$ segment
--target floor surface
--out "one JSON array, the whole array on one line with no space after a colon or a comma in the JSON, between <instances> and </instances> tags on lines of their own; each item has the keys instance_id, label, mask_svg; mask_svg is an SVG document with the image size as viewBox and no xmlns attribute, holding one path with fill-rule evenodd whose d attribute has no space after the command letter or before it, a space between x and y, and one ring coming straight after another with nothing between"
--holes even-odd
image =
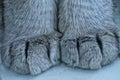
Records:
<instances>
[{"instance_id":1,"label":"floor surface","mask_svg":"<svg viewBox=\"0 0 120 80\"><path fill-rule=\"evenodd\" d=\"M64 66L63 64L55 67L53 68L48 71L47 71L42 74L37 76L33 76L23 75L17 74L14 72L2 66L1 64L0 69L1 80L120 80L120 59L118 59L111 64L107 66L102 68L103 69L93 71L87 70L77 69L73 69L69 67Z\"/></svg>"}]
</instances>

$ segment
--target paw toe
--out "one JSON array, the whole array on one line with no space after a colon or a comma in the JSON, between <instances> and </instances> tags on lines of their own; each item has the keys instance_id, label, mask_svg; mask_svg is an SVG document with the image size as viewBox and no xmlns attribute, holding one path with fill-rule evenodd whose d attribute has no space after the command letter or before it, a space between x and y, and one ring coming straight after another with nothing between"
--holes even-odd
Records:
<instances>
[{"instance_id":1,"label":"paw toe","mask_svg":"<svg viewBox=\"0 0 120 80\"><path fill-rule=\"evenodd\" d=\"M62 60L63 62L70 66L78 66L79 62L79 56L77 47L77 43L76 40L65 40L61 41L61 46Z\"/></svg>"},{"instance_id":2,"label":"paw toe","mask_svg":"<svg viewBox=\"0 0 120 80\"><path fill-rule=\"evenodd\" d=\"M117 58L118 54L118 50L117 43L115 36L113 34L109 34L107 33L103 35L98 35L99 39L98 37L99 40L98 43L101 49L103 60L102 58L102 63L100 64L105 65L106 65L110 63Z\"/></svg>"},{"instance_id":3,"label":"paw toe","mask_svg":"<svg viewBox=\"0 0 120 80\"><path fill-rule=\"evenodd\" d=\"M91 36L85 36L87 37L83 37L79 39L79 43L80 47L79 45L80 57L80 63L79 67L86 69L97 69L101 67L102 56L101 53L100 49L96 41L95 37Z\"/></svg>"},{"instance_id":4,"label":"paw toe","mask_svg":"<svg viewBox=\"0 0 120 80\"><path fill-rule=\"evenodd\" d=\"M36 75L40 73L45 71L52 66L52 65L49 59L49 53L48 44L47 43L49 42L44 42L47 40L40 39L36 39L38 40L33 40L29 42L28 52L28 56L27 60L29 67L31 76L32 75Z\"/></svg>"},{"instance_id":5,"label":"paw toe","mask_svg":"<svg viewBox=\"0 0 120 80\"><path fill-rule=\"evenodd\" d=\"M23 40L24 41L20 40L22 41L17 41L11 44L8 50L7 48L5 53L4 57L5 55L4 59L7 59L2 63L7 64L8 68L9 67L16 72L20 73L21 74L28 74L29 72L28 63L27 65L27 61L26 57L27 59L26 46L26 42Z\"/></svg>"}]
</instances>

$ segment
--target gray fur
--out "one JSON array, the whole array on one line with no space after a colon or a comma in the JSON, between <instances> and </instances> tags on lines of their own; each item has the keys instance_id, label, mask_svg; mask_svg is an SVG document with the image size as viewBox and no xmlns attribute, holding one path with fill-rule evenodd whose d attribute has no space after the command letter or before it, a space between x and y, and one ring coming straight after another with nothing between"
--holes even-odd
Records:
<instances>
[{"instance_id":1,"label":"gray fur","mask_svg":"<svg viewBox=\"0 0 120 80\"><path fill-rule=\"evenodd\" d=\"M5 46L0 51L1 54L2 52L2 60L4 65L10 68L18 73L36 75L41 73L58 64L59 64L61 59L66 64L70 66L75 67L86 69L98 69L105 65L106 65L110 63L114 60L115 60L118 55L118 47L120 50L120 28L114 23L119 23L119 17L115 16L120 13L120 11L119 0L114 0L114 4L118 6L114 10L115 12L113 17L113 4L112 0L3 0L4 6L4 11L2 8L2 0L0 0L0 48L3 45ZM61 37L61 33L63 34L60 42L59 38ZM1 44L3 43L3 39L5 44ZM4 26L3 23L3 18L4 20ZM59 50L61 50L61 54L60 52ZM114 21L113 19L114 16ZM57 32L59 31L60 33ZM119 41L119 46L118 44Z\"/></svg>"},{"instance_id":2,"label":"gray fur","mask_svg":"<svg viewBox=\"0 0 120 80\"><path fill-rule=\"evenodd\" d=\"M50 1L52 0L34 0L36 1L30 0L4 0L4 4L5 8L4 10L5 14L4 12L5 24L5 42L13 41L18 38L26 38L30 37L50 34L52 32L53 32L56 25L56 13L55 15L56 11L56 7L55 2L54 0Z\"/></svg>"},{"instance_id":3,"label":"gray fur","mask_svg":"<svg viewBox=\"0 0 120 80\"><path fill-rule=\"evenodd\" d=\"M62 55L61 53L62 57L62 60L64 60L64 63L68 64L69 66L73 65L73 67L80 65L79 64L79 53L77 49L77 45L76 40L64 40L62 41L61 42L61 48L62 52L61 50Z\"/></svg>"},{"instance_id":4,"label":"gray fur","mask_svg":"<svg viewBox=\"0 0 120 80\"><path fill-rule=\"evenodd\" d=\"M108 30L106 26L110 26L112 24L108 24L110 23L114 24L113 20L112 9L112 0L61 0L60 2L59 9L60 7L59 14L59 25L58 27L60 32L63 33L63 34L62 40L67 42L66 43L62 43L60 44L65 44L67 43L67 45L61 45L62 49L61 51L63 55L62 56L62 61L68 64L69 65L74 66L74 62L79 64L77 67L88 69L97 69L104 65L108 64L113 61L117 57L118 53L118 49L116 43L116 39L114 35ZM74 41L75 38L75 45L71 43L68 43L70 39ZM71 56L75 55L74 54L79 56L75 58L76 60ZM64 56L70 56L65 58L64 57ZM112 25L112 27L115 27L115 25ZM78 61L80 62L75 62ZM109 29L111 29L110 27ZM76 45L77 43L77 47ZM72 49L71 47L72 45ZM79 57L79 61L78 59ZM94 37L91 37L92 36ZM72 53L73 52L75 53Z\"/></svg>"},{"instance_id":5,"label":"gray fur","mask_svg":"<svg viewBox=\"0 0 120 80\"><path fill-rule=\"evenodd\" d=\"M3 23L3 17L2 16L3 14L2 9L3 11L2 0L0 0L0 65L1 63L1 55L2 49L3 37L4 30Z\"/></svg>"},{"instance_id":6,"label":"gray fur","mask_svg":"<svg viewBox=\"0 0 120 80\"><path fill-rule=\"evenodd\" d=\"M59 64L59 61L58 61L60 57L59 52L59 47L58 49L59 43L59 39L57 38L61 36L60 35L56 30L57 20L56 9L56 4L55 0L4 0L4 7L5 5L4 12L5 31L4 46L5 46L3 50L2 57L3 55L2 61L3 59L3 64L15 71L22 74L28 74L35 75L40 74L40 73L45 71L55 65Z\"/></svg>"},{"instance_id":7,"label":"gray fur","mask_svg":"<svg viewBox=\"0 0 120 80\"><path fill-rule=\"evenodd\" d=\"M113 15L114 13L114 20L117 25L120 26L120 21L119 23L120 19L120 7L119 3L120 5L120 0L113 0L114 11Z\"/></svg>"},{"instance_id":8,"label":"gray fur","mask_svg":"<svg viewBox=\"0 0 120 80\"><path fill-rule=\"evenodd\" d=\"M114 31L114 34L115 32L118 37L119 43L119 50L120 48L120 0L113 0L114 10L113 15L114 13L114 21L116 24L118 28L116 28L118 29ZM120 54L120 51L119 52Z\"/></svg>"},{"instance_id":9,"label":"gray fur","mask_svg":"<svg viewBox=\"0 0 120 80\"><path fill-rule=\"evenodd\" d=\"M41 72L46 70L47 69L52 66L52 64L49 59L49 55L48 57L49 53L48 55L49 47L49 45L47 40L43 37L43 39L38 40L40 39L30 41L28 49L28 58L27 59L29 66L30 71L32 75L37 74Z\"/></svg>"},{"instance_id":10,"label":"gray fur","mask_svg":"<svg viewBox=\"0 0 120 80\"><path fill-rule=\"evenodd\" d=\"M9 49L11 49L9 53L10 55L9 54L10 58L10 66L9 67L15 71L19 73L24 73L25 74L29 73L29 69L28 64L26 58L27 58L27 54L25 48L26 50L26 42L23 40L19 40L21 41L17 41L12 44L11 43L11 48Z\"/></svg>"}]
</instances>

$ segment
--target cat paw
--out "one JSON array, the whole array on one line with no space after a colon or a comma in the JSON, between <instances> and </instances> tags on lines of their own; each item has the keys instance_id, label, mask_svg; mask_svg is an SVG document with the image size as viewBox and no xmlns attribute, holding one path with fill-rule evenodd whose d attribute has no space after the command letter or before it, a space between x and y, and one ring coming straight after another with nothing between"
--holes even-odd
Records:
<instances>
[{"instance_id":1,"label":"cat paw","mask_svg":"<svg viewBox=\"0 0 120 80\"><path fill-rule=\"evenodd\" d=\"M95 35L87 35L83 37L80 37L76 39L66 39L61 41L61 47L62 61L69 66L81 68L86 69L98 69L110 63L115 60L118 55L118 51L117 42L115 37L112 33L104 32L100 32Z\"/></svg>"},{"instance_id":2,"label":"cat paw","mask_svg":"<svg viewBox=\"0 0 120 80\"><path fill-rule=\"evenodd\" d=\"M47 70L53 66L59 64L60 55L59 54L59 40L51 38L47 38L49 37L42 35L44 36L36 37L31 39L25 40L19 40L12 43L8 46L4 48L4 53L2 58L3 64L11 69L16 72L22 74L27 74L36 75L41 73Z\"/></svg>"}]
</instances>

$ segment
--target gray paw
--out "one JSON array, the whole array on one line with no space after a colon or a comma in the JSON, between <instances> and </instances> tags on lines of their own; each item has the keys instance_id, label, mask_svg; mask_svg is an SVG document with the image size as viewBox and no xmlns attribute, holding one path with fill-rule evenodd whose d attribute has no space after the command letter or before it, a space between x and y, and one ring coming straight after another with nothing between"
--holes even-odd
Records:
<instances>
[{"instance_id":1,"label":"gray paw","mask_svg":"<svg viewBox=\"0 0 120 80\"><path fill-rule=\"evenodd\" d=\"M46 36L41 36L39 37L30 39L26 41L27 40L21 40L14 42L9 46L8 46L3 50L6 52L4 52L2 60L3 60L3 64L4 64L8 67L17 72L23 74L27 74L36 75L40 73L45 71L55 65L59 63L59 61L58 61L60 57L59 55L59 51L58 46L59 45L58 40L54 39L50 39Z\"/></svg>"},{"instance_id":2,"label":"gray paw","mask_svg":"<svg viewBox=\"0 0 120 80\"><path fill-rule=\"evenodd\" d=\"M75 40L71 40L67 39L68 40L62 40L61 43L62 61L65 63L70 66L83 68L86 69L98 69L105 65L106 65L112 62L118 55L118 51L117 44L115 36L111 33L107 33L106 31L106 33L102 32L102 33L95 34L97 35L95 36L88 35L83 37L79 37L79 38Z\"/></svg>"}]
</instances>

